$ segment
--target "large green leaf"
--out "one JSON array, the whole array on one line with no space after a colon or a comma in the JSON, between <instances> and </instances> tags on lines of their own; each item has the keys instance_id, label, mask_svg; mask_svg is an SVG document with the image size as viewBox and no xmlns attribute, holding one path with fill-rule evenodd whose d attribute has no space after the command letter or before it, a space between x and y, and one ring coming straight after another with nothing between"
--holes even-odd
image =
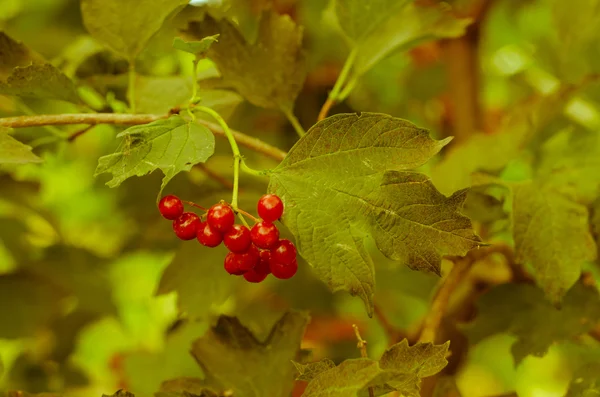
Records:
<instances>
[{"instance_id":1,"label":"large green leaf","mask_svg":"<svg viewBox=\"0 0 600 397\"><path fill-rule=\"evenodd\" d=\"M212 34L220 34L219 41L211 46L208 55L217 65L226 83L228 83L250 102L260 107L291 109L304 81L306 75L304 57L301 45L302 37L302 28L298 26L286 15L278 15L271 11L263 14L256 43L249 43L230 21L224 20L218 21L208 16L201 22L193 22L188 26L187 35L193 38L199 39Z\"/></svg>"},{"instance_id":2,"label":"large green leaf","mask_svg":"<svg viewBox=\"0 0 600 397\"><path fill-rule=\"evenodd\" d=\"M111 187L119 186L124 180L133 176L143 176L157 169L161 169L165 175L163 179L161 190L175 175L182 171L189 171L193 165L206 161L214 152L214 137L210 130L204 126L184 120L181 116L173 116L168 119L155 121L149 124L131 127L116 136L124 139L115 153L100 158L98 164L95 175L110 172L114 177L106 184Z\"/></svg>"},{"instance_id":3,"label":"large green leaf","mask_svg":"<svg viewBox=\"0 0 600 397\"><path fill-rule=\"evenodd\" d=\"M8 133L11 130L0 126L0 164L5 164L7 163L16 164L35 163L42 162L42 159L32 153L30 146L24 144L10 136Z\"/></svg>"},{"instance_id":4,"label":"large green leaf","mask_svg":"<svg viewBox=\"0 0 600 397\"><path fill-rule=\"evenodd\" d=\"M272 172L269 191L280 195L286 208L282 220L295 236L299 252L313 267L319 276L333 291L344 290L362 297L370 314L375 280L373 264L364 246L366 239L374 239L380 251L390 258L401 262L414 269L440 274L440 262L443 255L462 255L479 244L479 239L473 232L470 220L459 213L467 191L458 191L449 198L439 193L424 175L410 170L422 165L440 150L449 140L436 141L429 137L428 132L406 121L381 114L363 113L336 115L318 123L294 146L280 165Z\"/></svg>"},{"instance_id":5,"label":"large green leaf","mask_svg":"<svg viewBox=\"0 0 600 397\"><path fill-rule=\"evenodd\" d=\"M128 59L133 59L143 50L150 39L161 27L168 16L179 7L187 4L189 0L149 0L142 2L135 0L81 0L81 9L84 25L93 37L107 45L116 52Z\"/></svg>"},{"instance_id":6,"label":"large green leaf","mask_svg":"<svg viewBox=\"0 0 600 397\"><path fill-rule=\"evenodd\" d=\"M206 382L214 390L230 390L234 396L257 397L267 396L280 397L289 396L292 388L295 370L291 360L298 359L300 345L308 319L308 315L298 312L288 312L276 323L265 341L260 341L234 317L221 316L217 324L203 337L194 342L191 352L205 372Z\"/></svg>"},{"instance_id":7,"label":"large green leaf","mask_svg":"<svg viewBox=\"0 0 600 397\"><path fill-rule=\"evenodd\" d=\"M383 395L393 391L398 391L402 395L408 397L419 397L421 379L434 375L442 370L447 364L446 356L448 353L449 341L442 345L434 345L430 343L419 343L413 346L408 346L408 341L405 339L386 350L378 362L367 358L345 360L338 366L333 366L327 361L305 365L295 364L301 374L298 378L309 382L303 396L307 397L324 396L346 397L369 396L369 387L375 396ZM308 372L311 377L305 377Z\"/></svg>"},{"instance_id":8,"label":"large green leaf","mask_svg":"<svg viewBox=\"0 0 600 397\"><path fill-rule=\"evenodd\" d=\"M40 56L26 47L21 43L14 40L4 33L0 31L0 94L47 99L57 99L76 103L80 103L73 82L59 70Z\"/></svg>"},{"instance_id":9,"label":"large green leaf","mask_svg":"<svg viewBox=\"0 0 600 397\"><path fill-rule=\"evenodd\" d=\"M466 327L465 331L471 343L475 344L492 335L507 332L518 337L511 349L516 365L529 355L543 356L551 345L556 342L565 341L587 333L600 322L600 297L597 290L593 287L588 287L579 282L565 295L561 308L557 308L544 298L543 291L531 285L521 284L505 284L494 288L480 298L477 304L478 308L476 319Z\"/></svg>"},{"instance_id":10,"label":"large green leaf","mask_svg":"<svg viewBox=\"0 0 600 397\"><path fill-rule=\"evenodd\" d=\"M432 40L442 38L457 37L463 35L466 27L472 21L454 17L447 4L435 5L415 5L413 0L376 0L372 1L350 0L335 0L335 11L339 26L355 48L356 58L350 80L364 74L377 63L395 51L408 49L426 40Z\"/></svg>"},{"instance_id":11,"label":"large green leaf","mask_svg":"<svg viewBox=\"0 0 600 397\"><path fill-rule=\"evenodd\" d=\"M589 213L585 206L542 184L533 182L528 182L512 186L513 195L512 218L517 262L532 265L537 283L551 300L557 303L579 278L583 261L596 259L597 248L588 224Z\"/></svg>"}]
</instances>

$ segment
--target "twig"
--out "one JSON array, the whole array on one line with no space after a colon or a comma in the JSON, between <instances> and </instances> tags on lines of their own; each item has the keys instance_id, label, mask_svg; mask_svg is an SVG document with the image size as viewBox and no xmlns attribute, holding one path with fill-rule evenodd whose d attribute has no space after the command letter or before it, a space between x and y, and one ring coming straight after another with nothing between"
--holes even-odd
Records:
<instances>
[{"instance_id":1,"label":"twig","mask_svg":"<svg viewBox=\"0 0 600 397\"><path fill-rule=\"evenodd\" d=\"M96 125L90 125L86 127L71 134L67 139L68 142L71 142L78 138L80 136L92 129Z\"/></svg>"},{"instance_id":2,"label":"twig","mask_svg":"<svg viewBox=\"0 0 600 397\"><path fill-rule=\"evenodd\" d=\"M89 125L104 124L125 125L136 125L145 124L162 119L168 118L169 114L126 114L104 113L84 113L80 114L66 114L23 116L0 118L0 126L15 128L55 125L88 124ZM276 160L280 161L284 159L286 154L285 152L258 139L244 134L240 132L232 130L232 133L238 143L243 146ZM196 122L205 126L211 130L217 136L225 137L226 135L222 128L217 124L199 119Z\"/></svg>"},{"instance_id":3,"label":"twig","mask_svg":"<svg viewBox=\"0 0 600 397\"><path fill-rule=\"evenodd\" d=\"M317 120L318 121L324 120L327 116L331 108L335 103L335 100L331 97L329 95L327 99L320 110Z\"/></svg>"},{"instance_id":4,"label":"twig","mask_svg":"<svg viewBox=\"0 0 600 397\"><path fill-rule=\"evenodd\" d=\"M297 118L294 114L292 110L284 108L282 108L282 112L284 113L288 120L291 124L298 135L301 139L306 133L306 132L301 125Z\"/></svg>"},{"instance_id":5,"label":"twig","mask_svg":"<svg viewBox=\"0 0 600 397\"><path fill-rule=\"evenodd\" d=\"M453 260L454 266L444 281L433 300L429 311L425 319L419 340L419 342L435 342L436 337L436 333L440 326L444 314L448 305L451 296L453 292L470 269L475 260L474 256L468 255L465 257L458 257Z\"/></svg>"},{"instance_id":6,"label":"twig","mask_svg":"<svg viewBox=\"0 0 600 397\"><path fill-rule=\"evenodd\" d=\"M376 318L388 337L390 345L391 344L395 343L401 339L401 331L397 329L389 321L386 315L384 314L379 305L375 304L374 307L374 313Z\"/></svg>"},{"instance_id":7,"label":"twig","mask_svg":"<svg viewBox=\"0 0 600 397\"><path fill-rule=\"evenodd\" d=\"M358 327L355 323L352 326L354 330L356 337L358 341L357 346L359 348L361 355L362 358L368 358L367 349L366 350L367 342L367 341L362 338L359 331ZM369 397L374 397L374 391L372 387L368 388L369 393Z\"/></svg>"}]
</instances>

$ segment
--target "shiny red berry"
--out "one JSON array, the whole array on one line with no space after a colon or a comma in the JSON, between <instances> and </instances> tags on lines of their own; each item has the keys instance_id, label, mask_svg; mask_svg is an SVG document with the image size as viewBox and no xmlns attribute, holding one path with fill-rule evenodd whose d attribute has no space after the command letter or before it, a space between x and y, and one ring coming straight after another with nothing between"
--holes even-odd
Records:
<instances>
[{"instance_id":1,"label":"shiny red berry","mask_svg":"<svg viewBox=\"0 0 600 397\"><path fill-rule=\"evenodd\" d=\"M291 263L287 263L275 262L271 259L270 264L270 268L273 276L279 279L288 279L292 277L296 274L298 267L297 261L293 260Z\"/></svg>"},{"instance_id":2,"label":"shiny red berry","mask_svg":"<svg viewBox=\"0 0 600 397\"><path fill-rule=\"evenodd\" d=\"M271 194L267 194L262 196L259 200L257 206L257 210L260 217L265 221L269 222L273 222L277 220L282 216L284 208L283 203L280 198L276 195Z\"/></svg>"},{"instance_id":3,"label":"shiny red berry","mask_svg":"<svg viewBox=\"0 0 600 397\"><path fill-rule=\"evenodd\" d=\"M279 240L279 230L273 223L262 221L257 223L252 227L251 232L251 237L252 241L257 247L265 249L269 249L275 246Z\"/></svg>"},{"instance_id":4,"label":"shiny red berry","mask_svg":"<svg viewBox=\"0 0 600 397\"><path fill-rule=\"evenodd\" d=\"M235 222L235 215L232 209L228 205L224 204L215 204L208 210L207 219L208 224L216 230L222 233L225 233L231 229Z\"/></svg>"},{"instance_id":5,"label":"shiny red berry","mask_svg":"<svg viewBox=\"0 0 600 397\"><path fill-rule=\"evenodd\" d=\"M197 234L197 238L200 243L205 246L210 247L216 247L221 244L223 240L223 236L220 232L213 228L206 222L202 222L198 227Z\"/></svg>"},{"instance_id":6,"label":"shiny red berry","mask_svg":"<svg viewBox=\"0 0 600 397\"><path fill-rule=\"evenodd\" d=\"M242 225L236 224L227 232L224 235L224 243L227 248L232 252L237 253L243 253L247 251L252 244L250 230L246 227Z\"/></svg>"},{"instance_id":7,"label":"shiny red berry","mask_svg":"<svg viewBox=\"0 0 600 397\"><path fill-rule=\"evenodd\" d=\"M225 270L232 274L240 275L256 267L260 260L258 249L252 245L246 252L242 253L236 253L232 252L228 253L225 259Z\"/></svg>"},{"instance_id":8,"label":"shiny red berry","mask_svg":"<svg viewBox=\"0 0 600 397\"><path fill-rule=\"evenodd\" d=\"M244 277L248 282L255 283L259 283L265 280L268 275L268 273L264 273L260 272L255 268L248 271L244 273Z\"/></svg>"},{"instance_id":9,"label":"shiny red berry","mask_svg":"<svg viewBox=\"0 0 600 397\"><path fill-rule=\"evenodd\" d=\"M285 239L281 239L277 245L271 250L271 262L281 263L284 264L288 264L296 260L297 252L295 247L293 243L289 240Z\"/></svg>"},{"instance_id":10,"label":"shiny red berry","mask_svg":"<svg viewBox=\"0 0 600 397\"><path fill-rule=\"evenodd\" d=\"M166 219L170 220L174 220L181 216L184 211L184 207L182 202L177 196L171 195L167 195L161 199L158 205L159 210L162 216Z\"/></svg>"},{"instance_id":11,"label":"shiny red berry","mask_svg":"<svg viewBox=\"0 0 600 397\"><path fill-rule=\"evenodd\" d=\"M255 268L258 272L263 273L269 274L271 273L270 266L270 258L271 254L269 250L259 250L260 261L259 262L256 266Z\"/></svg>"},{"instance_id":12,"label":"shiny red berry","mask_svg":"<svg viewBox=\"0 0 600 397\"><path fill-rule=\"evenodd\" d=\"M191 240L196 238L198 228L201 222L199 217L194 213L188 212L184 212L182 215L173 221L173 229L178 238L185 240Z\"/></svg>"}]
</instances>

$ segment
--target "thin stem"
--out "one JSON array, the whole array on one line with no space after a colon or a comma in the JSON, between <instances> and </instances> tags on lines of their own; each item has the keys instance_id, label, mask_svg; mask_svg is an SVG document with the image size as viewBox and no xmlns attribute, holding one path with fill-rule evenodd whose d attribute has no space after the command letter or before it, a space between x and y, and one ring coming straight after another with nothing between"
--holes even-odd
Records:
<instances>
[{"instance_id":1,"label":"thin stem","mask_svg":"<svg viewBox=\"0 0 600 397\"><path fill-rule=\"evenodd\" d=\"M136 113L135 94L136 71L135 69L135 60L131 59L129 62L128 77L128 95L129 105L131 113Z\"/></svg>"},{"instance_id":2,"label":"thin stem","mask_svg":"<svg viewBox=\"0 0 600 397\"><path fill-rule=\"evenodd\" d=\"M285 108L281 108L282 111L292 125L299 137L302 138L306 133L305 131L291 109Z\"/></svg>"},{"instance_id":3,"label":"thin stem","mask_svg":"<svg viewBox=\"0 0 600 397\"><path fill-rule=\"evenodd\" d=\"M184 200L183 202L191 206L199 208L205 211L209 211L206 208L199 205L195 203L190 201L186 201Z\"/></svg>"},{"instance_id":4,"label":"thin stem","mask_svg":"<svg viewBox=\"0 0 600 397\"><path fill-rule=\"evenodd\" d=\"M193 62L192 83L192 94L190 100L189 99L190 106L187 107L187 112L193 121L197 120L195 115L191 109L192 105L194 105L196 100L198 88L197 75L197 68L199 61L196 57Z\"/></svg>"},{"instance_id":5,"label":"thin stem","mask_svg":"<svg viewBox=\"0 0 600 397\"><path fill-rule=\"evenodd\" d=\"M238 212L248 217L254 221L254 222L258 222L260 220L249 213L239 208L238 207Z\"/></svg>"},{"instance_id":6,"label":"thin stem","mask_svg":"<svg viewBox=\"0 0 600 397\"><path fill-rule=\"evenodd\" d=\"M245 162L243 158L242 158L240 166L242 171L251 175L257 176L260 177L267 177L269 176L267 175L271 173L271 170L263 170L261 171L250 168Z\"/></svg>"},{"instance_id":7,"label":"thin stem","mask_svg":"<svg viewBox=\"0 0 600 397\"><path fill-rule=\"evenodd\" d=\"M318 118L318 122L326 118L328 114L330 109L336 102L340 100L339 96L343 86L346 82L347 78L356 58L357 52L356 48L351 51L346 60L343 67L333 88L330 92L326 101L322 107L319 113Z\"/></svg>"},{"instance_id":8,"label":"thin stem","mask_svg":"<svg viewBox=\"0 0 600 397\"><path fill-rule=\"evenodd\" d=\"M76 139L80 136L92 129L96 125L90 125L88 126L75 132L68 136L67 141L70 142L74 141Z\"/></svg>"},{"instance_id":9,"label":"thin stem","mask_svg":"<svg viewBox=\"0 0 600 397\"><path fill-rule=\"evenodd\" d=\"M346 99L348 97L355 87L359 79L355 76L346 84L344 88L339 94L337 99L338 101L342 101Z\"/></svg>"},{"instance_id":10,"label":"thin stem","mask_svg":"<svg viewBox=\"0 0 600 397\"><path fill-rule=\"evenodd\" d=\"M355 323L352 326L354 330L356 337L358 341L357 346L359 348L361 355L362 358L368 358L367 349L366 350L367 342L367 341L362 338L359 331L358 327ZM374 397L374 391L372 387L369 387L368 392L369 390L369 397Z\"/></svg>"},{"instance_id":11,"label":"thin stem","mask_svg":"<svg viewBox=\"0 0 600 397\"><path fill-rule=\"evenodd\" d=\"M240 212L238 208L238 216L241 221L245 227L246 226L249 230L251 228L245 219L241 211Z\"/></svg>"},{"instance_id":12,"label":"thin stem","mask_svg":"<svg viewBox=\"0 0 600 397\"><path fill-rule=\"evenodd\" d=\"M105 113L82 113L80 114L62 114L21 116L4 118L0 118L0 126L14 128L37 127L56 125L62 125L85 124L91 125L102 124L127 125L136 125L147 124L162 119L168 118L171 114L127 114ZM252 150L278 161L284 160L287 152L285 152L258 139L234 130L230 130L238 143ZM216 136L226 137L225 130L217 124L199 119L196 122L205 126L211 130Z\"/></svg>"}]
</instances>

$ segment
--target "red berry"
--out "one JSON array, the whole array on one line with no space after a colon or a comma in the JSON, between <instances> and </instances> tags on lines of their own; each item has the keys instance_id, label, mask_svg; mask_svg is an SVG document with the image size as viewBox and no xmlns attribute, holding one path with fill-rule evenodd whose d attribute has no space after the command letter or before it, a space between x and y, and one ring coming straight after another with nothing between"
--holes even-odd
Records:
<instances>
[{"instance_id":1,"label":"red berry","mask_svg":"<svg viewBox=\"0 0 600 397\"><path fill-rule=\"evenodd\" d=\"M260 262L256 265L255 269L256 271L262 273L269 274L271 273L270 266L270 257L271 255L269 250L260 250L259 254L260 258Z\"/></svg>"},{"instance_id":2,"label":"red berry","mask_svg":"<svg viewBox=\"0 0 600 397\"><path fill-rule=\"evenodd\" d=\"M159 210L162 216L166 219L170 220L174 220L181 216L184 211L184 207L182 202L177 196L171 195L167 195L161 199L158 205Z\"/></svg>"},{"instance_id":3,"label":"red berry","mask_svg":"<svg viewBox=\"0 0 600 397\"><path fill-rule=\"evenodd\" d=\"M277 220L282 216L284 207L283 203L279 197L272 194L268 194L261 197L258 202L257 208L259 216L265 221L269 222L273 222Z\"/></svg>"},{"instance_id":4,"label":"red berry","mask_svg":"<svg viewBox=\"0 0 600 397\"><path fill-rule=\"evenodd\" d=\"M225 259L225 270L231 274L240 275L254 268L259 262L260 258L258 250L255 246L251 246L245 253L236 253L232 252L228 253Z\"/></svg>"},{"instance_id":5,"label":"red berry","mask_svg":"<svg viewBox=\"0 0 600 397\"><path fill-rule=\"evenodd\" d=\"M274 224L264 221L256 223L251 230L251 237L252 241L257 247L267 249L271 248L276 245L279 240L279 230Z\"/></svg>"},{"instance_id":6,"label":"red berry","mask_svg":"<svg viewBox=\"0 0 600 397\"><path fill-rule=\"evenodd\" d=\"M270 262L270 268L273 275L274 276L279 279L288 279L292 277L296 274L298 267L297 261L293 260L291 263L287 263L275 262L272 259Z\"/></svg>"},{"instance_id":7,"label":"red berry","mask_svg":"<svg viewBox=\"0 0 600 397\"><path fill-rule=\"evenodd\" d=\"M271 262L273 262L285 264L289 264L295 260L297 255L296 249L293 243L289 240L285 239L281 239L277 245L271 250Z\"/></svg>"},{"instance_id":8,"label":"red berry","mask_svg":"<svg viewBox=\"0 0 600 397\"><path fill-rule=\"evenodd\" d=\"M268 275L268 273L262 273L258 271L256 270L258 269L252 269L248 271L243 275L245 279L249 282L255 283L259 283L263 281Z\"/></svg>"},{"instance_id":9,"label":"red berry","mask_svg":"<svg viewBox=\"0 0 600 397\"><path fill-rule=\"evenodd\" d=\"M235 215L232 209L228 205L224 204L215 204L208 210L207 219L208 224L213 228L222 233L229 231L234 224L235 220Z\"/></svg>"},{"instance_id":10,"label":"red berry","mask_svg":"<svg viewBox=\"0 0 600 397\"><path fill-rule=\"evenodd\" d=\"M252 243L250 230L246 227L242 225L236 224L229 231L224 234L224 243L227 248L232 252L237 253L243 253L247 251L250 247Z\"/></svg>"},{"instance_id":11,"label":"red berry","mask_svg":"<svg viewBox=\"0 0 600 397\"><path fill-rule=\"evenodd\" d=\"M201 222L199 217L194 213L189 212L185 212L179 217L173 221L173 229L178 238L185 240L191 240L196 237L198 228Z\"/></svg>"},{"instance_id":12,"label":"red berry","mask_svg":"<svg viewBox=\"0 0 600 397\"><path fill-rule=\"evenodd\" d=\"M221 244L223 239L223 235L218 231L213 228L206 222L202 222L198 227L197 234L197 238L200 243L205 246L210 247L216 247Z\"/></svg>"}]
</instances>

